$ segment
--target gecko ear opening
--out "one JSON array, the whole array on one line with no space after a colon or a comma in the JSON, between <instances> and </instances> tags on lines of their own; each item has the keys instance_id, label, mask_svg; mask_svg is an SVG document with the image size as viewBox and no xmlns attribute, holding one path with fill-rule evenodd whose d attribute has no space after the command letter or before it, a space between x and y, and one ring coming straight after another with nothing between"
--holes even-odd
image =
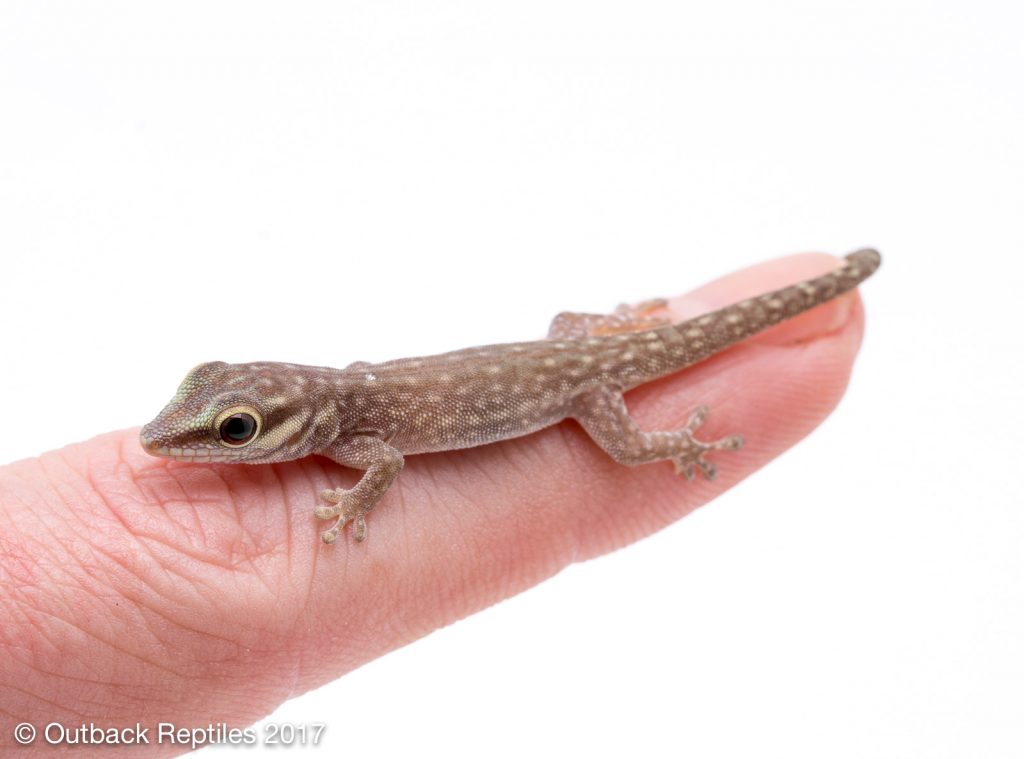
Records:
<instances>
[{"instance_id":1,"label":"gecko ear opening","mask_svg":"<svg viewBox=\"0 0 1024 759\"><path fill-rule=\"evenodd\" d=\"M262 428L262 417L257 410L249 406L233 406L221 412L215 420L214 427L219 443L227 447L236 448L244 447L257 438Z\"/></svg>"}]
</instances>

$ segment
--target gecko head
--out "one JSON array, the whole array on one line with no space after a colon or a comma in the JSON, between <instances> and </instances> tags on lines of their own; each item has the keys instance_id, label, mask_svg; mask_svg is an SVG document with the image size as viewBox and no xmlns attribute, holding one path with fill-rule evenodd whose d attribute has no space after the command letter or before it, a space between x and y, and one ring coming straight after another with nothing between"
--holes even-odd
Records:
<instances>
[{"instance_id":1,"label":"gecko head","mask_svg":"<svg viewBox=\"0 0 1024 759\"><path fill-rule=\"evenodd\" d=\"M221 361L199 364L186 375L175 395L157 417L143 427L140 433L140 443L147 452L156 456L194 462L243 462L254 463L287 460L307 455L313 447L311 431L317 388L305 388L308 381L299 367L277 364L228 364Z\"/></svg>"}]
</instances>

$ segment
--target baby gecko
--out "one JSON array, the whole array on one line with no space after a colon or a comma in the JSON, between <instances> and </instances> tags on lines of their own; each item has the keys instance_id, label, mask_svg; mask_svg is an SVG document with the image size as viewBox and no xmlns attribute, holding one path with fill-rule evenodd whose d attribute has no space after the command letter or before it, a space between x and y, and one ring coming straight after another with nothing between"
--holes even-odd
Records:
<instances>
[{"instance_id":1,"label":"baby gecko","mask_svg":"<svg viewBox=\"0 0 1024 759\"><path fill-rule=\"evenodd\" d=\"M680 371L760 331L849 291L874 272L881 262L877 251L866 249L846 255L845 264L828 274L745 300L675 325L656 314L668 304L662 299L619 308L609 315L562 313L555 317L545 340L483 346L426 357L401 359L374 364L359 361L341 369L270 362L235 364L211 362L198 365L187 374L170 403L140 433L141 446L150 454L186 462L262 463L286 461L317 454L364 473L354 488L324 490L315 517L335 523L320 536L332 544L349 521L356 542L367 537L366 517L402 470L405 455L468 448L529 434L567 418L575 419L595 442L617 462L630 466L669 459L688 481L698 469L710 480L717 470L704 456L714 450L737 450L744 441L738 434L707 442L693 437L709 412L698 406L681 430L645 432L629 416L622 393L641 384Z\"/></svg>"}]
</instances>

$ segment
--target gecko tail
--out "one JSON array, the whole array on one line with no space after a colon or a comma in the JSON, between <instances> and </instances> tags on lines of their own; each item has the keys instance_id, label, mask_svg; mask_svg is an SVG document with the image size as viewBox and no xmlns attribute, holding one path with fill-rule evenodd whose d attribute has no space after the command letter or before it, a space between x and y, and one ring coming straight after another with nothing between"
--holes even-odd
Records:
<instances>
[{"instance_id":1,"label":"gecko tail","mask_svg":"<svg viewBox=\"0 0 1024 759\"><path fill-rule=\"evenodd\" d=\"M875 249L861 249L845 256L845 263L832 272L732 304L705 315L673 325L667 329L673 329L682 336L695 335L695 328L707 333L709 343L714 352L829 301L855 288L878 268L881 262L881 255Z\"/></svg>"},{"instance_id":2,"label":"gecko tail","mask_svg":"<svg viewBox=\"0 0 1024 759\"><path fill-rule=\"evenodd\" d=\"M667 350L669 360L657 366L649 365L643 368L651 370L641 382L678 371L753 335L835 298L853 289L875 271L881 263L881 256L875 249L862 249L846 255L844 264L827 274L743 300L704 315L658 329L656 333Z\"/></svg>"}]
</instances>

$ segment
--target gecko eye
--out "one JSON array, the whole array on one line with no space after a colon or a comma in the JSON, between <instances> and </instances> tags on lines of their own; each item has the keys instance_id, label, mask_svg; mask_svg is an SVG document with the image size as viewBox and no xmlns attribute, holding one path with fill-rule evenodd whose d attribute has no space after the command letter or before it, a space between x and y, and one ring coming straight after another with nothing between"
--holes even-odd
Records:
<instances>
[{"instance_id":1,"label":"gecko eye","mask_svg":"<svg viewBox=\"0 0 1024 759\"><path fill-rule=\"evenodd\" d=\"M255 438L261 427L259 414L253 409L247 407L239 408L229 408L220 414L216 423L216 427L221 443L230 447L240 447L246 445Z\"/></svg>"}]
</instances>

